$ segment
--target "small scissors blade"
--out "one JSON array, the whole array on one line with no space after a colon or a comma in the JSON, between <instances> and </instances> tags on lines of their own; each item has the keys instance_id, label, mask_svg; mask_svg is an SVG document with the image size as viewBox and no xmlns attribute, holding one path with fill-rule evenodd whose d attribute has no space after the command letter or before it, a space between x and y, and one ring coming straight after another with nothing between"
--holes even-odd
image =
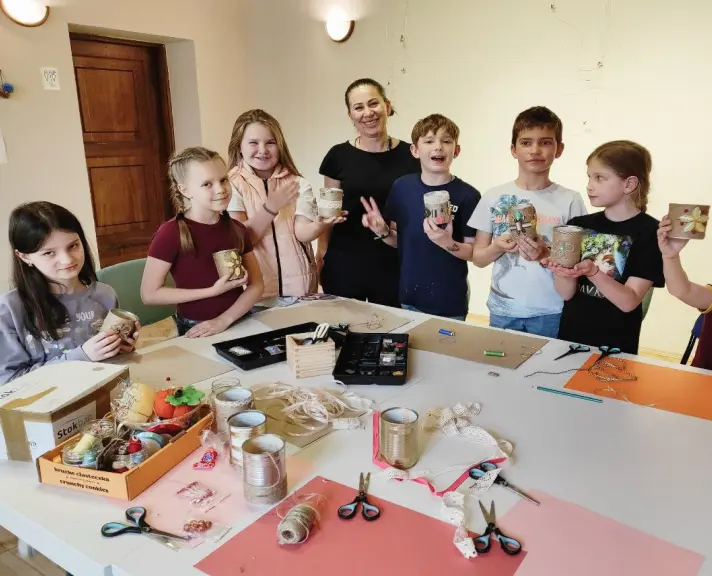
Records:
<instances>
[{"instance_id":1,"label":"small scissors blade","mask_svg":"<svg viewBox=\"0 0 712 576\"><path fill-rule=\"evenodd\" d=\"M532 498L525 493L510 484L505 480L501 485L505 488L516 494L520 497L540 507L540 503L536 500Z\"/></svg>"}]
</instances>

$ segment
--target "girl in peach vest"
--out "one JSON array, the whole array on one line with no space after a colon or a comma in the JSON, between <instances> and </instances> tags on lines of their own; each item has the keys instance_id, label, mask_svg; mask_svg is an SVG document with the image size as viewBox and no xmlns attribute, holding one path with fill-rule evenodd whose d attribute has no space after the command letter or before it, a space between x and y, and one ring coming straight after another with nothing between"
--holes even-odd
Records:
<instances>
[{"instance_id":1,"label":"girl in peach vest","mask_svg":"<svg viewBox=\"0 0 712 576\"><path fill-rule=\"evenodd\" d=\"M263 305L275 297L299 297L317 290L317 281L314 256L311 244L298 242L294 232L295 213L298 201L309 207L313 202L312 189L296 168L278 121L266 112L258 109L245 112L236 120L228 150L230 167L229 176L234 190L228 210L232 217L244 223L250 232L255 254L263 274L264 284Z\"/></svg>"}]
</instances>

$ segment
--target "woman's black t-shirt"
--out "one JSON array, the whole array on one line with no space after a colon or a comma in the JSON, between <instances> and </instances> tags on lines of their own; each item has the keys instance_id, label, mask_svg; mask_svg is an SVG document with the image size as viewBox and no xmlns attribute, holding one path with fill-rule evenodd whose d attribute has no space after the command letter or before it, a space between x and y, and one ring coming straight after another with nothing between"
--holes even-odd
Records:
<instances>
[{"instance_id":1,"label":"woman's black t-shirt","mask_svg":"<svg viewBox=\"0 0 712 576\"><path fill-rule=\"evenodd\" d=\"M345 297L361 299L398 307L399 268L397 250L374 238L374 234L362 225L363 207L359 199L372 197L383 212L392 184L399 178L407 174L421 172L420 163L411 153L409 144L401 141L390 150L377 153L364 151L347 142L336 145L329 150L320 167L320 174L338 181L344 193L343 208L349 212L346 222L333 227L322 271L321 282L325 292Z\"/></svg>"}]
</instances>

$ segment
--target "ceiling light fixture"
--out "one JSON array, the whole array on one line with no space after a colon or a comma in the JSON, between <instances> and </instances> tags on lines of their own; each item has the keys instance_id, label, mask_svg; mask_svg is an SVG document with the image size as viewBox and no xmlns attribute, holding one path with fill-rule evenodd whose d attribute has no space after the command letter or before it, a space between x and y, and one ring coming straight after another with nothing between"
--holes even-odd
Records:
<instances>
[{"instance_id":1,"label":"ceiling light fixture","mask_svg":"<svg viewBox=\"0 0 712 576\"><path fill-rule=\"evenodd\" d=\"M329 37L335 42L344 42L349 39L353 32L355 24L353 20L348 20L331 17L326 20L326 30Z\"/></svg>"},{"instance_id":2,"label":"ceiling light fixture","mask_svg":"<svg viewBox=\"0 0 712 576\"><path fill-rule=\"evenodd\" d=\"M20 25L28 27L36 27L45 23L49 16L49 7L41 3L37 0L0 0L0 8L8 17L12 21Z\"/></svg>"}]
</instances>

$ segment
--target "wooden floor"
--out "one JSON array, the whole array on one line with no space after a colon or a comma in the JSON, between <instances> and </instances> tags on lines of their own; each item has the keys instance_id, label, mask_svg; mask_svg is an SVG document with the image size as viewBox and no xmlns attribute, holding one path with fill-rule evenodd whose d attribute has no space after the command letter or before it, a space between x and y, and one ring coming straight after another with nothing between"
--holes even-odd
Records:
<instances>
[{"instance_id":1,"label":"wooden floor","mask_svg":"<svg viewBox=\"0 0 712 576\"><path fill-rule=\"evenodd\" d=\"M5 529L0 526L0 576L64 576L65 572L46 558L40 555L24 560L19 556L17 548L17 538Z\"/></svg>"}]
</instances>

